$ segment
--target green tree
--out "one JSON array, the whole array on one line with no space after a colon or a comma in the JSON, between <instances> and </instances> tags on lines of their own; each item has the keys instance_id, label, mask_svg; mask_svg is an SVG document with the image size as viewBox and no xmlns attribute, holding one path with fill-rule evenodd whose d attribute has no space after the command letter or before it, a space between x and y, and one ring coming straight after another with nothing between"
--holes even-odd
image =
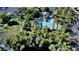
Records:
<instances>
[{"instance_id":1,"label":"green tree","mask_svg":"<svg viewBox=\"0 0 79 59\"><path fill-rule=\"evenodd\" d=\"M9 22L7 21L9 20L7 15L3 13L0 13L0 17L1 23L5 24L5 23Z\"/></svg>"},{"instance_id":2,"label":"green tree","mask_svg":"<svg viewBox=\"0 0 79 59\"><path fill-rule=\"evenodd\" d=\"M74 23L77 19L77 15L76 14L71 8L67 7L58 7L57 9L56 7L53 13L55 17L55 21L59 24L64 25L68 25L68 23Z\"/></svg>"},{"instance_id":3,"label":"green tree","mask_svg":"<svg viewBox=\"0 0 79 59\"><path fill-rule=\"evenodd\" d=\"M62 31L56 31L51 33L51 34L53 37L53 42L50 44L49 49L49 50L56 51L68 51L72 50L72 45L70 44L71 42L72 37L71 36L69 33L65 33L65 30L60 30Z\"/></svg>"}]
</instances>

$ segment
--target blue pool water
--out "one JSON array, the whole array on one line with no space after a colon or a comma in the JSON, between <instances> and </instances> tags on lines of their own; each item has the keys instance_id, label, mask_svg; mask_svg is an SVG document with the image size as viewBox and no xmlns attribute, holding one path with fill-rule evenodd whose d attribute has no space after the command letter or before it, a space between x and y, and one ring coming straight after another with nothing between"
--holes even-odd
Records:
<instances>
[{"instance_id":1,"label":"blue pool water","mask_svg":"<svg viewBox=\"0 0 79 59\"><path fill-rule=\"evenodd\" d=\"M42 28L40 27L45 28L46 27L52 29L50 30L55 29L57 28L57 25L54 21L54 19L42 19L44 20L41 19L37 21L37 27ZM46 20L47 20L47 21L46 22Z\"/></svg>"}]
</instances>

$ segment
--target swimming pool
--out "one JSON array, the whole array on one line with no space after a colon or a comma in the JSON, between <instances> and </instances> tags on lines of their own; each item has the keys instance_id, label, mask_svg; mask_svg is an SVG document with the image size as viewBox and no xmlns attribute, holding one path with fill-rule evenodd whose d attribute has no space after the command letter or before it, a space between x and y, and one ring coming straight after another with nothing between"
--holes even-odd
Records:
<instances>
[{"instance_id":1,"label":"swimming pool","mask_svg":"<svg viewBox=\"0 0 79 59\"><path fill-rule=\"evenodd\" d=\"M54 19L41 19L37 20L37 27L42 28L50 28L52 31L52 29L56 29L57 27L57 25L54 21Z\"/></svg>"}]
</instances>

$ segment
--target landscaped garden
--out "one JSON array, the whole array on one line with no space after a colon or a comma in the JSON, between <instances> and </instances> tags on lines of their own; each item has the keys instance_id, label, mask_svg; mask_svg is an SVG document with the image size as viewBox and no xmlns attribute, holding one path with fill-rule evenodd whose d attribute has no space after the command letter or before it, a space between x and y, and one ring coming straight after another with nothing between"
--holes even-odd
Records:
<instances>
[{"instance_id":1,"label":"landscaped garden","mask_svg":"<svg viewBox=\"0 0 79 59\"><path fill-rule=\"evenodd\" d=\"M75 34L72 29L74 25L78 20L78 15L71 9L73 8L67 7L16 7L19 9L14 11L15 12L10 13L10 11L8 12L1 12L0 15L0 50L3 51L12 51L10 50L15 51L77 51L78 49L77 40L78 39L74 38L74 34Z\"/></svg>"}]
</instances>

